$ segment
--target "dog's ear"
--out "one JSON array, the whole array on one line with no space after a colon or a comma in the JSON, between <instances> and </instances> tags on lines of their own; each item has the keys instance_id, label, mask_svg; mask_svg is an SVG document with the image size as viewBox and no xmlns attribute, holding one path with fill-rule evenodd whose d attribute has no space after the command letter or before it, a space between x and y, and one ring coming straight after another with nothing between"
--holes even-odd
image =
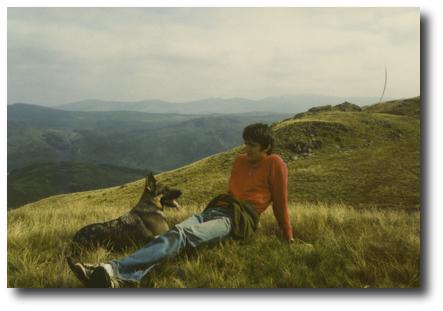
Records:
<instances>
[{"instance_id":1,"label":"dog's ear","mask_svg":"<svg viewBox=\"0 0 443 311\"><path fill-rule=\"evenodd\" d=\"M145 179L145 189L149 191L150 192L155 192L156 188L156 181L151 171Z\"/></svg>"}]
</instances>

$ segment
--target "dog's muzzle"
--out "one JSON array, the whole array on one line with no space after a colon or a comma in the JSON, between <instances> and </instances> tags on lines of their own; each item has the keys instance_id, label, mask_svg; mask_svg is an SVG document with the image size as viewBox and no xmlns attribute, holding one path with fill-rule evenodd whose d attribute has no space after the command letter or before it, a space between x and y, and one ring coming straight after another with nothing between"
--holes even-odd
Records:
<instances>
[{"instance_id":1,"label":"dog's muzzle","mask_svg":"<svg viewBox=\"0 0 443 311\"><path fill-rule=\"evenodd\" d=\"M179 190L173 189L168 191L167 192L163 197L162 197L160 201L163 207L178 208L182 208L176 200L177 198L181 196L182 192Z\"/></svg>"}]
</instances>

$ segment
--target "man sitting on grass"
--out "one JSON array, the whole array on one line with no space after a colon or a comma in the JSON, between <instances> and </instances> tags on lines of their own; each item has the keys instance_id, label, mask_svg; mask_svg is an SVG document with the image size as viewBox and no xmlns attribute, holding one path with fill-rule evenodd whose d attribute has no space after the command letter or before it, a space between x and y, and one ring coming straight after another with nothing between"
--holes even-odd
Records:
<instances>
[{"instance_id":1,"label":"man sitting on grass","mask_svg":"<svg viewBox=\"0 0 443 311\"><path fill-rule=\"evenodd\" d=\"M272 201L274 215L285 238L289 242L294 242L288 210L288 170L282 158L276 154L272 154L273 140L271 129L266 124L256 123L246 127L243 132L243 137L245 145L245 153L237 155L231 173L229 181L228 194L222 194L211 200L202 213L192 215L164 234L159 236L132 254L124 258L94 265L81 263L68 260L69 266L76 276L88 287L119 287L125 283L138 282L155 266L164 259L177 255L188 246L195 248L202 244L211 242L220 241L229 237L237 239L247 239L252 236L257 228L260 214L264 212Z\"/></svg>"}]
</instances>

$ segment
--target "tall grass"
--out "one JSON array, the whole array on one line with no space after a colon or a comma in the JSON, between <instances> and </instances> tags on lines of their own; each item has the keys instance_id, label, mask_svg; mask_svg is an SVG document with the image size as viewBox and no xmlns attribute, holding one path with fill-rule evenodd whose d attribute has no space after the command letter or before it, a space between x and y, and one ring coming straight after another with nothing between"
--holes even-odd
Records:
<instances>
[{"instance_id":1,"label":"tall grass","mask_svg":"<svg viewBox=\"0 0 443 311\"><path fill-rule=\"evenodd\" d=\"M379 105L364 112L348 112L328 111L282 121L275 125L276 149L287 162L289 173L288 187L291 219L296 236L314 245L313 251L299 244L289 245L283 240L270 208L262 215L260 227L254 239L246 242L229 240L188 250L156 267L139 286L144 287L217 287L241 288L284 287L408 288L420 286L420 140L419 97L409 103L401 101ZM64 259L71 238L77 230L88 224L113 219L128 211L137 201L143 187L143 179L117 187L50 197L8 212L8 287L81 287L80 283L69 270ZM171 226L193 213L201 211L210 198L226 191L229 174L236 154L242 150L241 146L206 158L180 168L157 175L158 180L183 191L180 201L184 209L167 212ZM82 253L83 261L97 262L125 256L135 248L119 253L112 253L103 249ZM314 138L322 146L307 155L296 154L293 147L302 143L313 143Z\"/></svg>"},{"instance_id":2,"label":"tall grass","mask_svg":"<svg viewBox=\"0 0 443 311\"><path fill-rule=\"evenodd\" d=\"M256 237L250 241L244 242L229 240L188 250L156 267L141 283L139 287L182 288L265 288L281 287L308 288L360 288L365 287L388 288L408 288L420 286L420 225L419 212L406 212L401 210L355 209L348 205L328 204L290 203L290 214L295 235L314 245L313 251L300 244L289 245L283 240L270 208L262 215ZM127 211L128 207L105 201L91 209L81 200L53 200L46 202L47 208L35 206L31 208L23 207L8 213L8 287L33 288L78 287L83 286L69 270L64 259L70 240L76 231L86 224L112 219ZM112 253L101 248L95 251L82 253L83 261L96 262L122 257L134 250L133 248L121 253ZM178 211L167 212L171 225L202 209L202 205L191 204Z\"/></svg>"}]
</instances>

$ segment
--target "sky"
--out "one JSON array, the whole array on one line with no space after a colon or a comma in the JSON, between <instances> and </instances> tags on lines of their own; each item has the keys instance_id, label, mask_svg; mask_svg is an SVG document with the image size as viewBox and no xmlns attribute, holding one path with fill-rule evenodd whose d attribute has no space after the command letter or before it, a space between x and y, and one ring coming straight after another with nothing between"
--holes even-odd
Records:
<instances>
[{"instance_id":1,"label":"sky","mask_svg":"<svg viewBox=\"0 0 443 311\"><path fill-rule=\"evenodd\" d=\"M308 94L340 96L381 96L387 66L388 76L385 98L406 98L420 95L420 8L21 8L7 8L7 104L21 102L52 106L88 99L131 101L154 99L183 102L211 97L260 99L269 96Z\"/></svg>"}]
</instances>

